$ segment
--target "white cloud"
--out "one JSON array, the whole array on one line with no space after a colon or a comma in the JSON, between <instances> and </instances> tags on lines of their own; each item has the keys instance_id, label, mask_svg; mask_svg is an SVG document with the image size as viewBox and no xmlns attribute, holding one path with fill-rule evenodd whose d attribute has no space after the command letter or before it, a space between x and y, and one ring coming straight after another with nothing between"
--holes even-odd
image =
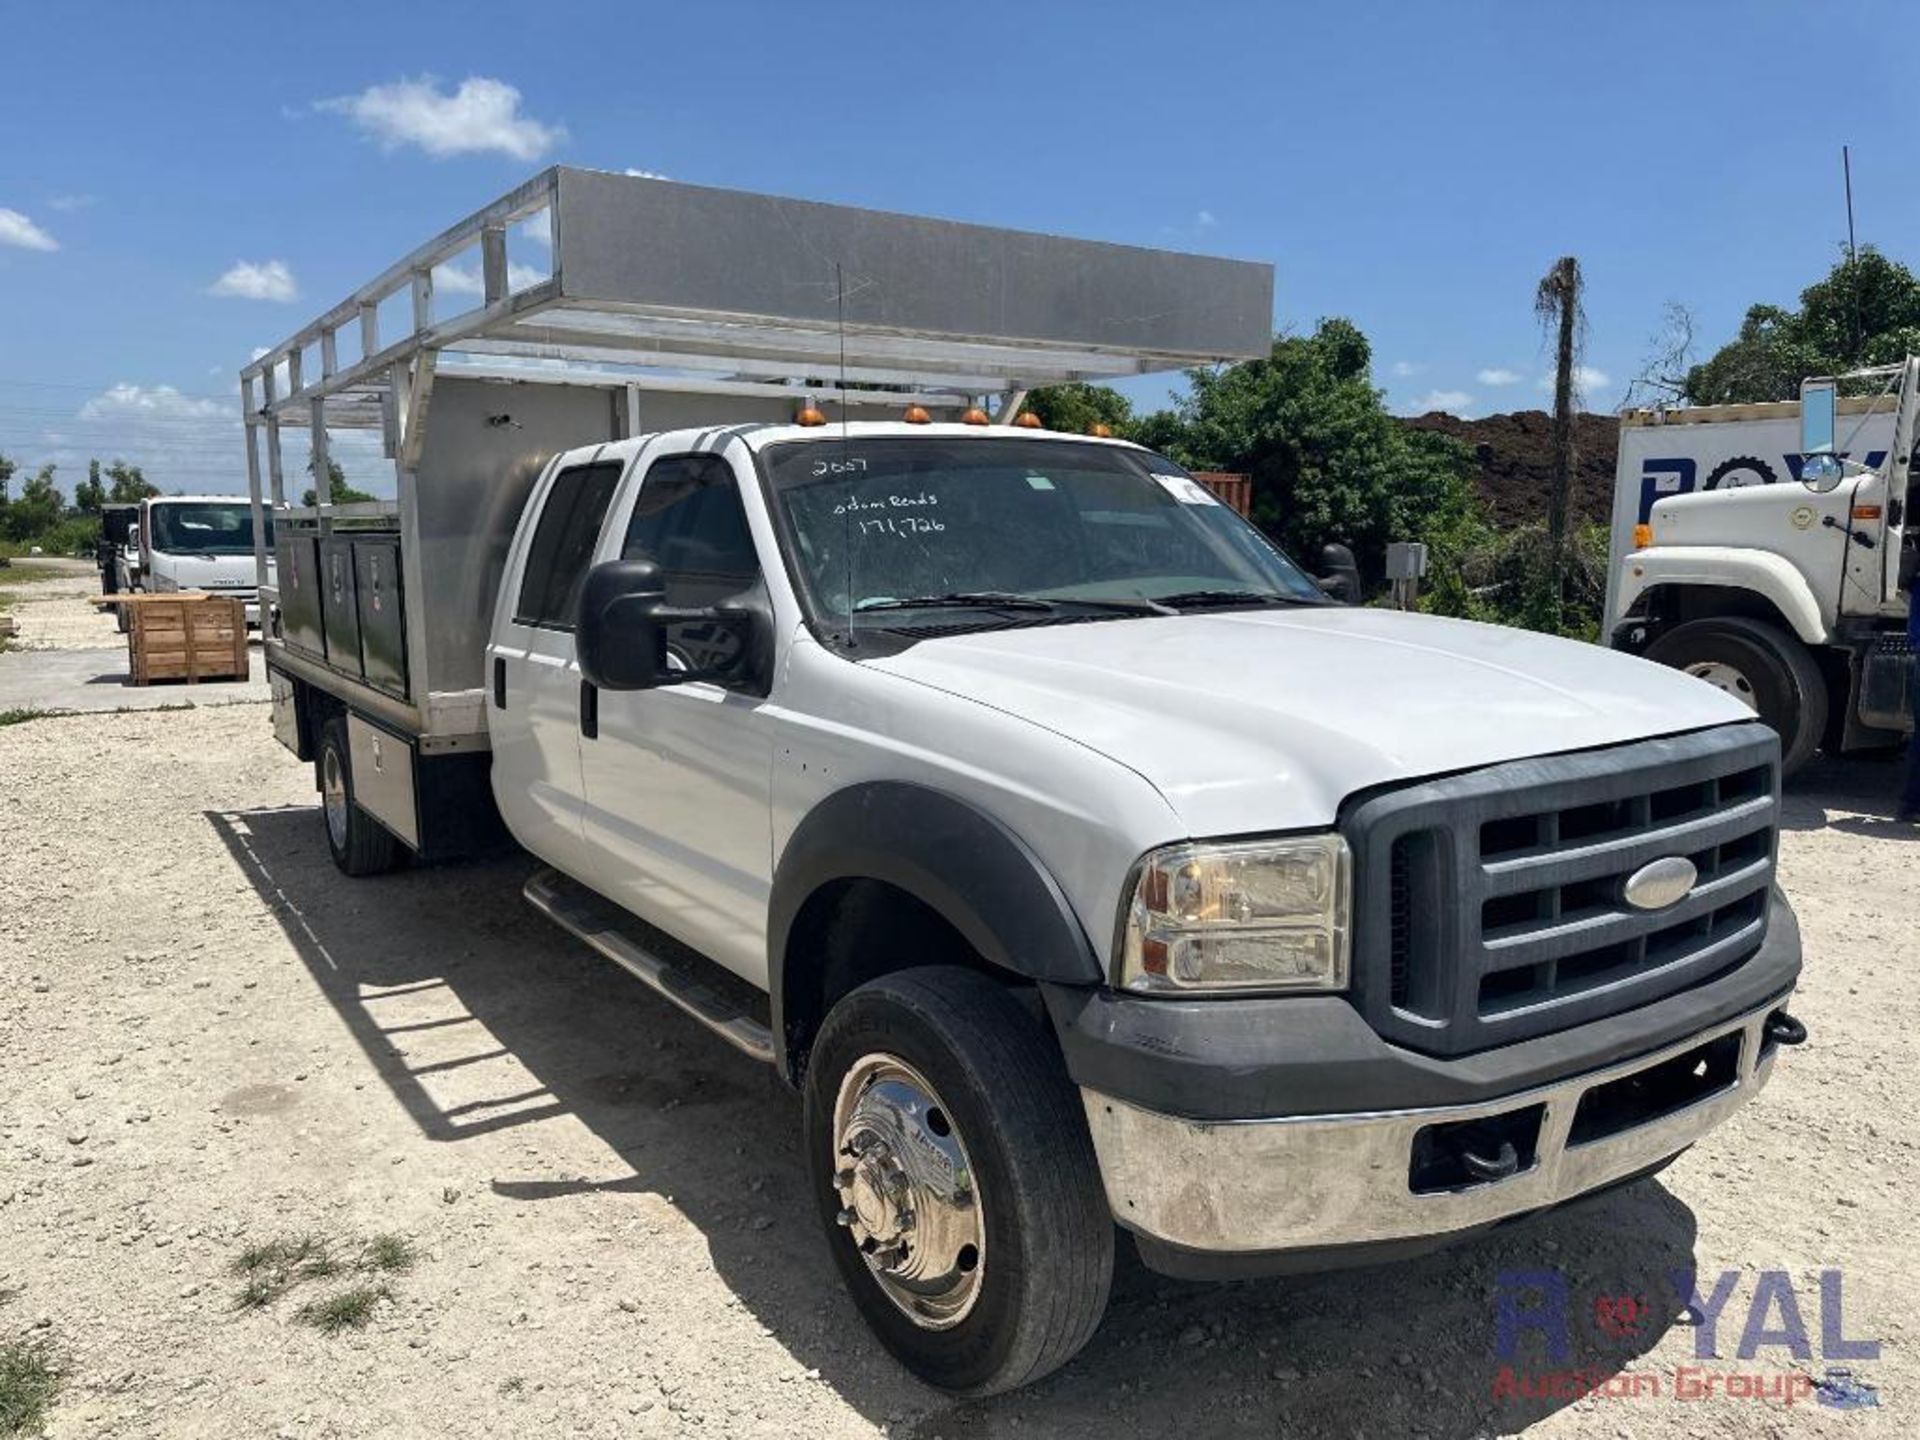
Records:
<instances>
[{"instance_id":1,"label":"white cloud","mask_svg":"<svg viewBox=\"0 0 1920 1440\"><path fill-rule=\"evenodd\" d=\"M483 277L477 268L470 268L451 261L434 268L433 279L436 290L451 294L480 295L484 293ZM510 290L517 291L550 278L548 271L517 263L508 263L508 282Z\"/></svg>"},{"instance_id":2,"label":"white cloud","mask_svg":"<svg viewBox=\"0 0 1920 1440\"><path fill-rule=\"evenodd\" d=\"M47 202L49 208L57 212L68 213L91 207L97 203L97 197L90 194L77 193L58 195L50 198Z\"/></svg>"},{"instance_id":3,"label":"white cloud","mask_svg":"<svg viewBox=\"0 0 1920 1440\"><path fill-rule=\"evenodd\" d=\"M663 180L672 178L662 173L649 170L629 167L622 172L629 177Z\"/></svg>"},{"instance_id":4,"label":"white cloud","mask_svg":"<svg viewBox=\"0 0 1920 1440\"><path fill-rule=\"evenodd\" d=\"M1207 229L1212 227L1217 223L1216 218L1212 212L1206 209L1202 209L1197 212L1195 219L1196 228Z\"/></svg>"},{"instance_id":5,"label":"white cloud","mask_svg":"<svg viewBox=\"0 0 1920 1440\"><path fill-rule=\"evenodd\" d=\"M1523 377L1519 372L1501 367L1490 367L1478 371L1476 377L1479 382L1485 385L1496 387L1510 386L1521 381Z\"/></svg>"},{"instance_id":6,"label":"white cloud","mask_svg":"<svg viewBox=\"0 0 1920 1440\"><path fill-rule=\"evenodd\" d=\"M1611 383L1611 375L1595 367L1583 365L1575 367L1573 379L1576 390L1585 394L1607 388ZM1553 391L1556 381L1555 373L1550 371L1542 374L1537 381L1537 387L1544 391Z\"/></svg>"},{"instance_id":7,"label":"white cloud","mask_svg":"<svg viewBox=\"0 0 1920 1440\"><path fill-rule=\"evenodd\" d=\"M60 247L54 238L24 214L8 208L0 207L0 245L45 252L55 251Z\"/></svg>"},{"instance_id":8,"label":"white cloud","mask_svg":"<svg viewBox=\"0 0 1920 1440\"><path fill-rule=\"evenodd\" d=\"M1434 389L1412 402L1407 413L1422 414L1434 411L1443 411L1458 414L1471 405L1476 397L1465 391Z\"/></svg>"},{"instance_id":9,"label":"white cloud","mask_svg":"<svg viewBox=\"0 0 1920 1440\"><path fill-rule=\"evenodd\" d=\"M522 112L519 89L501 80L478 76L466 78L452 93L443 93L432 75L370 87L359 94L320 101L317 109L343 114L388 150L411 144L438 158L469 153L496 152L521 161L533 161L567 138L564 126L545 124Z\"/></svg>"},{"instance_id":10,"label":"white cloud","mask_svg":"<svg viewBox=\"0 0 1920 1440\"><path fill-rule=\"evenodd\" d=\"M213 283L208 293L218 296L289 303L299 296L292 272L284 261L270 260L259 263L239 261Z\"/></svg>"},{"instance_id":11,"label":"white cloud","mask_svg":"<svg viewBox=\"0 0 1920 1440\"><path fill-rule=\"evenodd\" d=\"M1393 362L1390 368L1393 376L1400 378L1407 378L1418 374L1425 369L1425 365L1404 360Z\"/></svg>"},{"instance_id":12,"label":"white cloud","mask_svg":"<svg viewBox=\"0 0 1920 1440\"><path fill-rule=\"evenodd\" d=\"M121 382L86 399L67 421L41 429L34 440L18 442L7 447L28 469L50 462L58 465L57 483L68 492L86 473L89 458L122 458L142 467L149 481L172 493L243 493L246 485L244 440L238 393L186 393L170 385ZM334 452L355 484L383 495L393 494L392 465L383 458L378 431L336 430L330 432ZM304 430L283 433L288 489L297 495L296 475L302 475L307 459Z\"/></svg>"},{"instance_id":13,"label":"white cloud","mask_svg":"<svg viewBox=\"0 0 1920 1440\"><path fill-rule=\"evenodd\" d=\"M87 400L78 413L82 420L96 420L115 417L178 418L200 418L218 415L229 409L208 398L186 395L170 385L148 387L122 382ZM237 412L237 400L232 408Z\"/></svg>"}]
</instances>

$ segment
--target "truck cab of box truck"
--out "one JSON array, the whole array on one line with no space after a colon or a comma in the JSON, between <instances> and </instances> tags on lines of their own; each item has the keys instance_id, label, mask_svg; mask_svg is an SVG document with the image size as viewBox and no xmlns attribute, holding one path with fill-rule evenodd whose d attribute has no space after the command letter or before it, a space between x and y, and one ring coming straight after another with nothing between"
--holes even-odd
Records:
<instances>
[{"instance_id":1,"label":"truck cab of box truck","mask_svg":"<svg viewBox=\"0 0 1920 1440\"><path fill-rule=\"evenodd\" d=\"M704 985L766 996L766 1055L802 1092L815 1203L842 1274L881 1340L934 1384L981 1392L1024 1382L1073 1353L1103 1308L1117 1220L1156 1268L1200 1277L1349 1263L1412 1252L1658 1169L1750 1096L1799 1026L1783 1011L1800 963L1794 917L1773 888L1778 742L1739 702L1655 665L1526 632L1333 604L1291 560L1167 459L1127 444L1003 429L882 424L686 431L561 454L537 483L508 553L488 647L493 794L515 839L552 868L528 889L541 908L639 970L608 936L635 919L713 963Z\"/></svg>"},{"instance_id":2,"label":"truck cab of box truck","mask_svg":"<svg viewBox=\"0 0 1920 1440\"><path fill-rule=\"evenodd\" d=\"M253 515L246 496L154 496L141 504L138 543L141 588L156 593L197 590L244 599L248 626L259 627ZM271 519L267 520L266 548L271 553Z\"/></svg>"},{"instance_id":3,"label":"truck cab of box truck","mask_svg":"<svg viewBox=\"0 0 1920 1440\"><path fill-rule=\"evenodd\" d=\"M1920 401L1920 358L1862 376L1885 381L1881 393L1838 400L1834 380L1809 380L1800 405L1723 406L1628 417L1623 427L1605 630L1615 646L1679 668L1734 696L1780 733L1788 774L1822 748L1834 753L1894 744L1913 728L1904 676L1912 661L1906 636L1907 588L1913 554L1911 467Z\"/></svg>"}]
</instances>

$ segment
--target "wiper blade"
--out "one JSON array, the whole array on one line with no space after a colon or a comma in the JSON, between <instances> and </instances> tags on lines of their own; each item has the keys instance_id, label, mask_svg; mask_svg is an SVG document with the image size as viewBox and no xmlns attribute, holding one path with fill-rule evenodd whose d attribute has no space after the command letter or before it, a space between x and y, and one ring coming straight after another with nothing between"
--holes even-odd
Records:
<instances>
[{"instance_id":1,"label":"wiper blade","mask_svg":"<svg viewBox=\"0 0 1920 1440\"><path fill-rule=\"evenodd\" d=\"M1260 606L1302 604L1310 604L1314 602L1275 592L1218 589L1214 590L1194 590L1156 597L1160 604L1176 609L1209 605L1237 605Z\"/></svg>"},{"instance_id":2,"label":"wiper blade","mask_svg":"<svg viewBox=\"0 0 1920 1440\"><path fill-rule=\"evenodd\" d=\"M1174 607L1160 600L1146 597L1122 598L1077 597L1060 597L1057 603L1097 608L1119 613L1158 615L1169 615L1178 613Z\"/></svg>"},{"instance_id":3,"label":"wiper blade","mask_svg":"<svg viewBox=\"0 0 1920 1440\"><path fill-rule=\"evenodd\" d=\"M854 606L855 612L928 608L952 608L963 607L1017 609L1050 612L1056 608L1055 602L1038 597L998 591L972 591L913 597L875 597L864 600Z\"/></svg>"}]
</instances>

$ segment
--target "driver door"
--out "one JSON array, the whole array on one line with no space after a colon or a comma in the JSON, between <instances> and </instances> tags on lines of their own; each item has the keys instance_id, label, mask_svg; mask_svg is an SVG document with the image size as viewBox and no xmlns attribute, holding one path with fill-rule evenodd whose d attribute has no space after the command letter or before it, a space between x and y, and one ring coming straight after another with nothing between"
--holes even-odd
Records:
<instances>
[{"instance_id":1,"label":"driver door","mask_svg":"<svg viewBox=\"0 0 1920 1440\"><path fill-rule=\"evenodd\" d=\"M771 886L771 724L768 701L743 682L702 680L636 691L597 691L594 716L581 742L587 843L597 869L597 889L625 908L758 985L766 980L765 921ZM765 592L734 466L720 454L699 452L657 457L647 466L615 546L602 545L599 559L647 557L660 565L669 606L703 607ZM676 622L668 630L668 667L722 673L744 657L732 633L694 622Z\"/></svg>"}]
</instances>

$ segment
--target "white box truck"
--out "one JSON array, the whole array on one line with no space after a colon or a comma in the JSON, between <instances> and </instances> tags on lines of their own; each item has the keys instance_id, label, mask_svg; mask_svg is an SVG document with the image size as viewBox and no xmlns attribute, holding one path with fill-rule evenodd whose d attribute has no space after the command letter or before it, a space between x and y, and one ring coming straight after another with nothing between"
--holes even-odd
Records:
<instances>
[{"instance_id":1,"label":"white box truck","mask_svg":"<svg viewBox=\"0 0 1920 1440\"><path fill-rule=\"evenodd\" d=\"M251 471L281 559L266 643L278 734L317 773L328 849L350 876L463 853L502 829L538 860L528 901L797 1089L819 1226L856 1307L885 1346L931 1384L979 1395L1026 1383L1068 1360L1100 1323L1119 1235L1162 1271L1207 1277L1362 1263L1416 1252L1655 1172L1753 1097L1804 1030L1787 1010L1801 962L1796 920L1774 884L1780 749L1744 705L1656 664L1521 632L1341 604L1175 463L1135 445L1021 424L1024 387L1266 353L1273 305L1269 268L558 168L449 230L242 371ZM397 499L351 506L285 504L282 429L305 424L323 477L327 426L377 427L398 465ZM505 248L513 226L544 210L553 235L553 275L515 289ZM433 267L477 248L486 292L464 316L432 315ZM414 327L382 335L379 303L412 293Z\"/></svg>"},{"instance_id":2,"label":"white box truck","mask_svg":"<svg viewBox=\"0 0 1920 1440\"><path fill-rule=\"evenodd\" d=\"M1835 400L1833 381L1811 380L1803 393L1828 415L1827 429L1804 438L1800 402L1634 411L1623 418L1613 509L1603 636L1615 646L1682 669L1737 697L1779 733L1789 774L1821 748L1836 753L1895 744L1914 727L1904 678L1913 660L1905 627L1917 536L1908 521L1920 359L1857 377L1880 392ZM1810 452L1835 462L1806 473Z\"/></svg>"}]
</instances>

